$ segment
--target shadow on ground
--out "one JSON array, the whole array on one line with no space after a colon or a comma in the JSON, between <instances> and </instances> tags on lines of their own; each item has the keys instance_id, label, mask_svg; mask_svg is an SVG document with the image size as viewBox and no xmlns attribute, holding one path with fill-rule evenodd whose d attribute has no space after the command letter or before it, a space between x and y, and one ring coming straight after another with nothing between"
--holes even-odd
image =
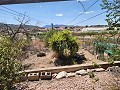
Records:
<instances>
[{"instance_id":1,"label":"shadow on ground","mask_svg":"<svg viewBox=\"0 0 120 90\"><path fill-rule=\"evenodd\" d=\"M83 61L86 60L85 56L81 54L75 53L77 54L72 57L68 58L57 58L54 62L55 65L58 66L72 65L77 64L82 64Z\"/></svg>"}]
</instances>

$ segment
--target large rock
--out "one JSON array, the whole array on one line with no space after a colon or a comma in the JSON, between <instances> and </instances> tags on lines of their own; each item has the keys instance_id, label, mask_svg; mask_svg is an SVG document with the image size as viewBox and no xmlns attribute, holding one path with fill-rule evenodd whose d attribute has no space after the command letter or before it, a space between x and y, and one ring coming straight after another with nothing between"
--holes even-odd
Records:
<instances>
[{"instance_id":1,"label":"large rock","mask_svg":"<svg viewBox=\"0 0 120 90\"><path fill-rule=\"evenodd\" d=\"M74 73L67 73L67 77L73 77L77 74Z\"/></svg>"},{"instance_id":2,"label":"large rock","mask_svg":"<svg viewBox=\"0 0 120 90\"><path fill-rule=\"evenodd\" d=\"M56 79L59 79L67 77L67 72L63 71L62 71L58 73L56 77Z\"/></svg>"},{"instance_id":3,"label":"large rock","mask_svg":"<svg viewBox=\"0 0 120 90\"><path fill-rule=\"evenodd\" d=\"M75 73L78 75L86 75L87 73L87 71L83 69L83 70L76 71Z\"/></svg>"}]
</instances>

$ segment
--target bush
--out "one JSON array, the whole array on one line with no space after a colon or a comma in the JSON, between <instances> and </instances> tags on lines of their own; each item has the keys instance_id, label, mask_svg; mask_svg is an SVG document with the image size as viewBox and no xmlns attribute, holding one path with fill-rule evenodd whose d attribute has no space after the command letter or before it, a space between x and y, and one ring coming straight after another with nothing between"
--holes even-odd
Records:
<instances>
[{"instance_id":1,"label":"bush","mask_svg":"<svg viewBox=\"0 0 120 90\"><path fill-rule=\"evenodd\" d=\"M116 48L116 50L115 48L113 54L109 57L108 61L112 62L116 61L120 61L120 49Z\"/></svg>"},{"instance_id":2,"label":"bush","mask_svg":"<svg viewBox=\"0 0 120 90\"><path fill-rule=\"evenodd\" d=\"M1 37L0 40L0 90L11 90L13 85L16 81L19 81L20 77L22 74L18 74L19 71L22 70L22 66L16 59L21 53L22 49L21 49L23 45L24 47L23 41L17 41L13 43L8 37Z\"/></svg>"},{"instance_id":3,"label":"bush","mask_svg":"<svg viewBox=\"0 0 120 90\"><path fill-rule=\"evenodd\" d=\"M56 30L51 30L47 32L44 40L45 47L48 47L49 45L49 40L53 35L53 34L57 32Z\"/></svg>"},{"instance_id":4,"label":"bush","mask_svg":"<svg viewBox=\"0 0 120 90\"><path fill-rule=\"evenodd\" d=\"M53 34L53 35L49 40L49 44L53 51L57 53L55 54L57 54L59 58L66 58L74 56L78 50L79 46L78 48L78 43L76 38L72 36L72 33L70 31L66 30L64 31L58 32Z\"/></svg>"},{"instance_id":5,"label":"bush","mask_svg":"<svg viewBox=\"0 0 120 90\"><path fill-rule=\"evenodd\" d=\"M38 38L42 41L44 41L45 35L46 37L46 32L42 32L41 34L40 32Z\"/></svg>"}]
</instances>

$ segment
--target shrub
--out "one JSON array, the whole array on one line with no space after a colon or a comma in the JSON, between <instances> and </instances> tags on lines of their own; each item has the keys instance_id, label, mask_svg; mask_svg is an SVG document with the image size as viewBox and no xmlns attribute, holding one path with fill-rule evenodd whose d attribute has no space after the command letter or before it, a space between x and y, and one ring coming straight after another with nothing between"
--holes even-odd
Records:
<instances>
[{"instance_id":1,"label":"shrub","mask_svg":"<svg viewBox=\"0 0 120 90\"><path fill-rule=\"evenodd\" d=\"M22 74L18 74L19 71L22 70L22 66L16 59L21 53L22 49L21 49L24 45L23 41L17 41L13 43L8 37L1 37L0 40L0 90L11 90L13 85L16 81L19 81L20 77Z\"/></svg>"},{"instance_id":2,"label":"shrub","mask_svg":"<svg viewBox=\"0 0 120 90\"><path fill-rule=\"evenodd\" d=\"M95 62L92 62L93 66L93 68L100 68L101 66Z\"/></svg>"},{"instance_id":3,"label":"shrub","mask_svg":"<svg viewBox=\"0 0 120 90\"><path fill-rule=\"evenodd\" d=\"M72 33L70 31L66 30L64 31L58 32L53 34L53 35L49 40L49 44L53 51L57 53L55 54L57 54L59 58L66 58L74 56L78 50L79 46L78 48L78 43L76 38L72 36Z\"/></svg>"},{"instance_id":4,"label":"shrub","mask_svg":"<svg viewBox=\"0 0 120 90\"><path fill-rule=\"evenodd\" d=\"M53 34L57 32L56 30L51 30L47 32L44 40L45 47L48 47L49 45L49 40L53 35Z\"/></svg>"},{"instance_id":5,"label":"shrub","mask_svg":"<svg viewBox=\"0 0 120 90\"><path fill-rule=\"evenodd\" d=\"M118 61L120 61L120 49L116 48L115 50L114 48L114 51L112 55L110 56L108 60L111 62Z\"/></svg>"},{"instance_id":6,"label":"shrub","mask_svg":"<svg viewBox=\"0 0 120 90\"><path fill-rule=\"evenodd\" d=\"M46 37L46 32L42 32L41 34L40 32L38 38L42 41L44 41L45 35Z\"/></svg>"}]
</instances>

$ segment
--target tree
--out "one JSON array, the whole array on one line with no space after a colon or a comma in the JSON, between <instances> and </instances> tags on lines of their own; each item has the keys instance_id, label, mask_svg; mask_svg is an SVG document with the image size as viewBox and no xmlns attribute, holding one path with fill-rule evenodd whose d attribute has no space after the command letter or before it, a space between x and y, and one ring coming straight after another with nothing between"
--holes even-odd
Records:
<instances>
[{"instance_id":1,"label":"tree","mask_svg":"<svg viewBox=\"0 0 120 90\"><path fill-rule=\"evenodd\" d=\"M107 19L106 20L109 26L109 31L110 29L109 33L111 36L112 38L113 36L113 42L111 43L115 43L113 44L117 46L119 38L118 32L119 33L120 19L120 4L119 0L109 0L111 1L107 0L102 0L102 5L101 3L102 9L103 9L107 11L107 16L106 14ZM117 57L116 56L116 51L118 51L120 50L116 47L114 47L113 50L113 55L111 55L113 58L111 59L115 60L114 57ZM117 36L118 34L118 38Z\"/></svg>"},{"instance_id":2,"label":"tree","mask_svg":"<svg viewBox=\"0 0 120 90\"><path fill-rule=\"evenodd\" d=\"M115 36L118 34L118 30L111 30L113 31L109 31L109 33L111 36L112 38L113 36L113 41L115 42L112 42L116 45L117 45L116 40L117 40Z\"/></svg>"},{"instance_id":3,"label":"tree","mask_svg":"<svg viewBox=\"0 0 120 90\"><path fill-rule=\"evenodd\" d=\"M75 55L78 50L79 46L78 48L78 43L76 38L72 36L72 33L70 31L66 30L64 31L58 32L53 34L53 35L49 40L50 47L51 47L53 51L57 53L58 57L62 58L71 57Z\"/></svg>"},{"instance_id":4,"label":"tree","mask_svg":"<svg viewBox=\"0 0 120 90\"><path fill-rule=\"evenodd\" d=\"M109 27L116 27L116 26L120 21L120 3L116 0L109 0L111 1L106 0L102 0L102 5L101 3L102 9L108 10L107 11L107 16L106 14L107 19L106 20L108 23Z\"/></svg>"},{"instance_id":5,"label":"tree","mask_svg":"<svg viewBox=\"0 0 120 90\"><path fill-rule=\"evenodd\" d=\"M22 48L25 44L24 41L20 40L13 43L9 37L5 36L1 36L0 41L0 90L10 90L14 87L12 87L15 82L20 80L20 78L22 74L17 73L21 70L22 70L22 66L20 62L18 62L17 57L21 54Z\"/></svg>"},{"instance_id":6,"label":"tree","mask_svg":"<svg viewBox=\"0 0 120 90\"><path fill-rule=\"evenodd\" d=\"M18 17L19 18L14 17L14 19L18 21L20 24L16 26L13 26L16 28L13 28L7 24L3 24L3 26L1 32L2 35L6 35L9 36L9 37L13 42L18 40L20 38L18 37L19 35L17 34L21 33L25 35L26 35L28 41L29 43L30 38L29 34L27 30L28 29L25 29L26 24L29 22L29 19L26 20L26 18L25 13L22 18Z\"/></svg>"}]
</instances>

